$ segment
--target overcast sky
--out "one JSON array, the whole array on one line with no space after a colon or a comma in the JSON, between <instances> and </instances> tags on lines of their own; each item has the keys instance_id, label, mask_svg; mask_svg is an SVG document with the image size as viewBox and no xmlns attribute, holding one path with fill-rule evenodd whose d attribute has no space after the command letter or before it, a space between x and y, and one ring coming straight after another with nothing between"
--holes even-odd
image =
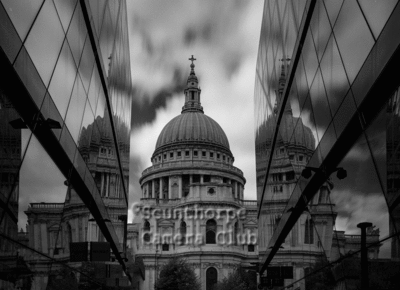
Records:
<instances>
[{"instance_id":1,"label":"overcast sky","mask_svg":"<svg viewBox=\"0 0 400 290\"><path fill-rule=\"evenodd\" d=\"M242 170L247 181L245 188L245 199L256 199L254 140L253 100L256 62L263 7L263 1L209 1L128 1L128 11L132 73L134 89L132 120L130 180L131 184L130 200L138 200L141 193L138 180L143 170L151 165L150 158L154 151L157 138L163 127L174 117L180 114L184 101L183 90L190 72L189 59L193 54L196 59L195 70L202 91L201 102L205 113L219 123L227 135L235 161L234 165Z\"/></svg>"}]
</instances>

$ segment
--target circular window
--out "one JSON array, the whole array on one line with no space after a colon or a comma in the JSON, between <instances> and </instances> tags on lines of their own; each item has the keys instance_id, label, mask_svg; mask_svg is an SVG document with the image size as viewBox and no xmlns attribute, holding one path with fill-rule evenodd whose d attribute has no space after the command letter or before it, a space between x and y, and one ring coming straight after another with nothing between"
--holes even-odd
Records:
<instances>
[{"instance_id":1,"label":"circular window","mask_svg":"<svg viewBox=\"0 0 400 290\"><path fill-rule=\"evenodd\" d=\"M208 187L207 193L210 195L214 195L216 191L215 192L215 188L211 187L209 189Z\"/></svg>"}]
</instances>

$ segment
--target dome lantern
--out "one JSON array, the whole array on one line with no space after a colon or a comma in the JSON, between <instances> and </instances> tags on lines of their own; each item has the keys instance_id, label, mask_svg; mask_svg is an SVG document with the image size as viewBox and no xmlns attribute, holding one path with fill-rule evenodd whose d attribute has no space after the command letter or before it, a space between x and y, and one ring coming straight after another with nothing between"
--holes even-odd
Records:
<instances>
[{"instance_id":1,"label":"dome lantern","mask_svg":"<svg viewBox=\"0 0 400 290\"><path fill-rule=\"evenodd\" d=\"M193 62L196 60L193 56L188 60L192 61L191 66L190 64L191 69L187 82L187 86L185 90L184 89L185 99L185 103L183 107L182 108L182 113L189 112L198 111L204 113L203 108L201 105L200 101L200 97L201 91L198 87L198 80L196 75L195 74L194 68L195 66Z\"/></svg>"}]
</instances>

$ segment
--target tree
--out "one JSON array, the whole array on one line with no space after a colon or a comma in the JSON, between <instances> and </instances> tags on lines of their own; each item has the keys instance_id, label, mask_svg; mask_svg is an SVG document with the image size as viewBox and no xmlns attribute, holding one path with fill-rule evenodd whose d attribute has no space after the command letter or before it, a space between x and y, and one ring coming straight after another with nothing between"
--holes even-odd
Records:
<instances>
[{"instance_id":1,"label":"tree","mask_svg":"<svg viewBox=\"0 0 400 290\"><path fill-rule=\"evenodd\" d=\"M193 269L187 264L185 260L181 259L175 257L169 260L167 264L163 265L160 272L160 275L154 286L154 290L200 290L201 286L199 281Z\"/></svg>"},{"instance_id":2,"label":"tree","mask_svg":"<svg viewBox=\"0 0 400 290\"><path fill-rule=\"evenodd\" d=\"M215 290L250 290L257 289L257 279L256 272L252 271L247 271L239 266L228 276L228 277L223 279L223 281L218 283L215 288Z\"/></svg>"}]
</instances>

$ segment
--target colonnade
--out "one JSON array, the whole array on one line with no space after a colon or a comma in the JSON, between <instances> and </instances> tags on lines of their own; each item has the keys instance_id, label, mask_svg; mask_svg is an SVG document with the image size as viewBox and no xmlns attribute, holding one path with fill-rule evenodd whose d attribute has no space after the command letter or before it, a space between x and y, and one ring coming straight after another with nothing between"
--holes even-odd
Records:
<instances>
[{"instance_id":1,"label":"colonnade","mask_svg":"<svg viewBox=\"0 0 400 290\"><path fill-rule=\"evenodd\" d=\"M223 182L224 178L202 174L190 174L186 175L181 175L167 176L155 178L146 182L142 187L143 198L173 199L181 198L185 196L186 188L191 185L198 184L204 185L211 182L214 183L227 184L231 185L232 189L232 194L234 198L239 199L243 199L243 185L237 181L232 179L227 179L226 178L227 182ZM219 182L213 180L218 178Z\"/></svg>"}]
</instances>

